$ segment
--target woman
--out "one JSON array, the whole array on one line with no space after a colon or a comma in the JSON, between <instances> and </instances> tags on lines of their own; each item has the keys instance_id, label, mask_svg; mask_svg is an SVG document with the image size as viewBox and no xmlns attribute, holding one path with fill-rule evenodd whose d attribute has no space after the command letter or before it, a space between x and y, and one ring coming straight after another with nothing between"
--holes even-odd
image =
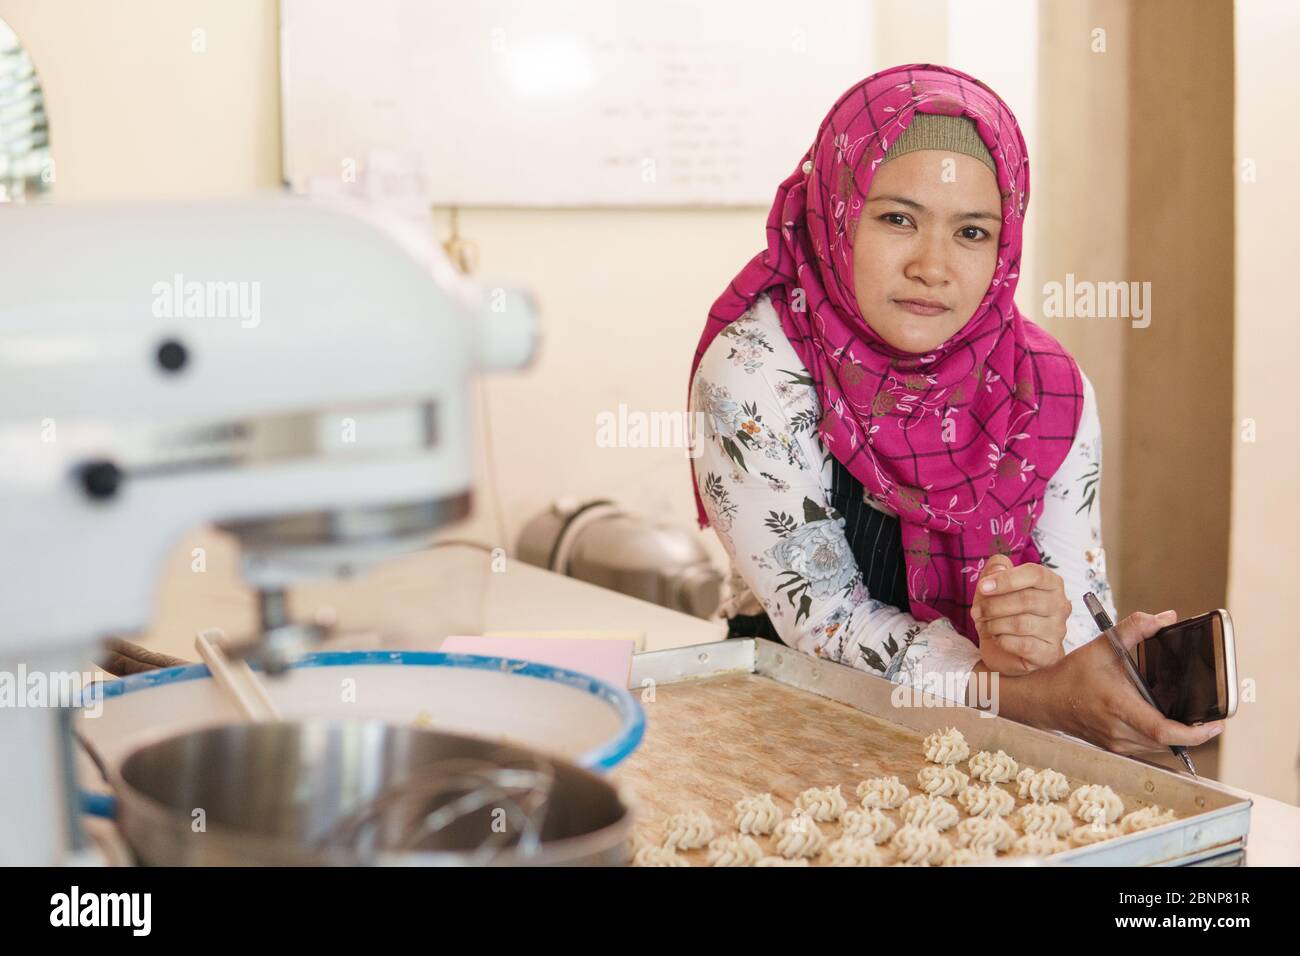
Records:
<instances>
[{"instance_id":1,"label":"woman","mask_svg":"<svg viewBox=\"0 0 1300 956\"><path fill-rule=\"evenodd\" d=\"M1058 341L1021 315L1014 304L1029 186L1027 150L1013 114L993 91L958 70L912 64L875 74L846 91L823 121L811 149L779 189L767 225L768 245L738 274L712 308L693 364L690 400L705 426L694 469L701 528L712 524L733 563L729 633L776 638L797 649L976 703L974 673L998 671L997 709L1014 719L1063 729L1126 752L1207 740L1215 726L1191 729L1163 718L1128 687L1106 642L1090 643L1097 632L1080 598L1091 589L1114 616L1101 548L1099 497L1101 436L1093 387ZM1119 630L1131 646L1174 618L1126 617Z\"/></svg>"}]
</instances>

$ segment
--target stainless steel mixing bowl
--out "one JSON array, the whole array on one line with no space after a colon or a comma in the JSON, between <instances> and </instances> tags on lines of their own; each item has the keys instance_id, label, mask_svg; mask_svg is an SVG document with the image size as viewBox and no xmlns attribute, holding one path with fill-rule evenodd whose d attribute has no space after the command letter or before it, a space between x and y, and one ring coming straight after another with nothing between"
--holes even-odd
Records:
<instances>
[{"instance_id":1,"label":"stainless steel mixing bowl","mask_svg":"<svg viewBox=\"0 0 1300 956\"><path fill-rule=\"evenodd\" d=\"M122 832L143 863L154 865L580 865L615 865L627 862L632 815L610 782L574 765L522 748L441 732L374 721L306 720L276 723L233 724L182 733L136 748L112 773Z\"/></svg>"}]
</instances>

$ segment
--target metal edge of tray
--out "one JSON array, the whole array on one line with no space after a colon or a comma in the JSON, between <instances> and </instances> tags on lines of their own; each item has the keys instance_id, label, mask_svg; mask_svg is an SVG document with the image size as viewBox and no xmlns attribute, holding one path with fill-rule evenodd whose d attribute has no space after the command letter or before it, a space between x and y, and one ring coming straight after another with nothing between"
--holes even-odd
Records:
<instances>
[{"instance_id":1,"label":"metal edge of tray","mask_svg":"<svg viewBox=\"0 0 1300 956\"><path fill-rule=\"evenodd\" d=\"M1241 853L1249 830L1251 802L1212 781L1194 780L1164 768L1114 754L1073 737L1034 728L892 682L880 676L812 656L761 638L732 639L635 655L630 686L645 686L645 680L667 684L740 672L755 673L923 733L954 725L977 748L1013 751L1022 764L1051 766L1076 779L1111 781L1129 793L1145 793L1147 802L1174 809L1181 818L1171 823L1056 854L1051 861L1063 865L1180 865L1226 854Z\"/></svg>"},{"instance_id":2,"label":"metal edge of tray","mask_svg":"<svg viewBox=\"0 0 1300 956\"><path fill-rule=\"evenodd\" d=\"M721 676L728 673L755 673L755 643L753 639L727 639L721 641L655 651L642 652L634 655L629 683L630 688L643 688L647 681L667 684L693 679Z\"/></svg>"}]
</instances>

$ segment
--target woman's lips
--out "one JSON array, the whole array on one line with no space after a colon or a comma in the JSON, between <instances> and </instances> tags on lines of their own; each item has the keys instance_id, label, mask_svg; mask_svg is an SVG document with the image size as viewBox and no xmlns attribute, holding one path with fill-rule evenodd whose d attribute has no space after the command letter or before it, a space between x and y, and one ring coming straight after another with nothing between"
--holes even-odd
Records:
<instances>
[{"instance_id":1,"label":"woman's lips","mask_svg":"<svg viewBox=\"0 0 1300 956\"><path fill-rule=\"evenodd\" d=\"M940 304L927 303L921 300L894 299L893 302L901 308L914 314L932 316L948 311L947 307Z\"/></svg>"}]
</instances>

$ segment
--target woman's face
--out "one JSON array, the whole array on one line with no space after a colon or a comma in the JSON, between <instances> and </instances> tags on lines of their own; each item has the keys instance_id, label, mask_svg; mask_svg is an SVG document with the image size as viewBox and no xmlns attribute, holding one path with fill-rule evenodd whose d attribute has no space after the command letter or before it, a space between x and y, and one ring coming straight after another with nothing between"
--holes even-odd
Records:
<instances>
[{"instance_id":1,"label":"woman's face","mask_svg":"<svg viewBox=\"0 0 1300 956\"><path fill-rule=\"evenodd\" d=\"M854 251L854 278L856 299L863 318L888 344L911 353L923 353L938 347L967 323L987 291L996 267L1001 221L1001 204L995 174L984 164L968 155L921 149L878 166L856 228Z\"/></svg>"}]
</instances>

